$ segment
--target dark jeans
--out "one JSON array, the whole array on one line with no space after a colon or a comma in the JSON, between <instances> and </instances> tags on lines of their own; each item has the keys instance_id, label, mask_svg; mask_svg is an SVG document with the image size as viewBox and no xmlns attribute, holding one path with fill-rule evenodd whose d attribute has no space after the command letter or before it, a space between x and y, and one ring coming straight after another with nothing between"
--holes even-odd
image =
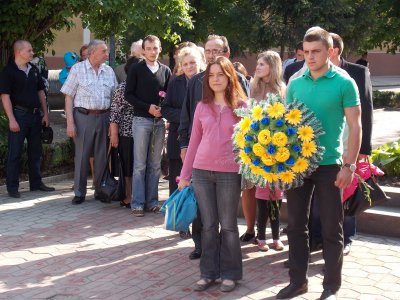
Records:
<instances>
[{"instance_id":1,"label":"dark jeans","mask_svg":"<svg viewBox=\"0 0 400 300\"><path fill-rule=\"evenodd\" d=\"M42 123L41 125L42 118L40 112L35 113L25 112L17 109L13 109L14 116L20 128L20 132L13 132L9 131L8 136L8 147L7 170L7 192L17 192L19 187L19 179L21 158L25 139L27 140L28 170L30 187L32 190L40 187L42 180L40 170L40 163L42 152L42 144L41 139Z\"/></svg>"},{"instance_id":2,"label":"dark jeans","mask_svg":"<svg viewBox=\"0 0 400 300\"><path fill-rule=\"evenodd\" d=\"M318 206L316 201L314 200L312 210L312 240L314 245L322 243L322 236L321 225L320 214ZM344 240L344 246L351 244L354 237L356 233L356 220L355 216L344 216L343 226Z\"/></svg>"},{"instance_id":3,"label":"dark jeans","mask_svg":"<svg viewBox=\"0 0 400 300\"><path fill-rule=\"evenodd\" d=\"M335 292L341 287L341 274L343 262L343 216L342 199L341 190L334 185L336 176L340 169L339 165L327 165L325 166L319 166L309 177L304 180L304 184L300 187L293 189L287 191L288 219L288 232L290 268L289 273L291 283L297 284L301 284L307 281L307 277L309 253L309 242L308 221L310 213L310 206L312 193L315 192L317 202L320 209L323 238L323 257L325 261L325 274L323 282L324 289L330 289Z\"/></svg>"},{"instance_id":4,"label":"dark jeans","mask_svg":"<svg viewBox=\"0 0 400 300\"><path fill-rule=\"evenodd\" d=\"M201 278L213 279L214 280L219 278L223 279L238 280L242 279L242 260L239 236L237 222L237 212L240 195L240 186L241 178L239 174L230 172L219 172L194 169L192 178L195 195L201 214L201 219L203 224L202 237L202 255L200 259L200 266Z\"/></svg>"},{"instance_id":5,"label":"dark jeans","mask_svg":"<svg viewBox=\"0 0 400 300\"><path fill-rule=\"evenodd\" d=\"M257 221L258 225L257 240L265 240L266 238L265 231L266 233L266 225L269 217L270 222L273 240L279 240L280 234L279 230L280 222L280 209L282 200L271 200L257 199L258 213Z\"/></svg>"},{"instance_id":6,"label":"dark jeans","mask_svg":"<svg viewBox=\"0 0 400 300\"><path fill-rule=\"evenodd\" d=\"M178 186L177 187L176 177L179 176L182 168L182 161L179 157L179 159L169 159L169 193L170 195L176 190Z\"/></svg>"},{"instance_id":7,"label":"dark jeans","mask_svg":"<svg viewBox=\"0 0 400 300\"><path fill-rule=\"evenodd\" d=\"M192 239L195 245L195 250L198 252L202 252L202 239L201 235L203 227L203 225L201 219L201 213L199 208L198 206L197 214L196 218L193 220L192 225Z\"/></svg>"}]
</instances>

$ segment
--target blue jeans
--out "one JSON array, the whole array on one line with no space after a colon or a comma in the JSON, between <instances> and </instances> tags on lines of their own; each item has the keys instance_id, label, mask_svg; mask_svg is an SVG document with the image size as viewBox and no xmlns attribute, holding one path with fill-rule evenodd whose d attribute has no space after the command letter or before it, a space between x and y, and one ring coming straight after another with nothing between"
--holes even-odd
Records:
<instances>
[{"instance_id":1,"label":"blue jeans","mask_svg":"<svg viewBox=\"0 0 400 300\"><path fill-rule=\"evenodd\" d=\"M238 280L242 279L242 259L240 243L237 222L237 212L240 195L241 179L239 174L230 172L219 172L194 169L192 178L195 195L201 214L201 220L203 224L201 239L202 241L202 254L200 260L200 266L201 278L205 278L214 280L219 278L223 279Z\"/></svg>"},{"instance_id":2,"label":"blue jeans","mask_svg":"<svg viewBox=\"0 0 400 300\"><path fill-rule=\"evenodd\" d=\"M19 176L22 152L25 138L27 141L28 170L30 187L32 190L40 187L42 180L40 172L40 163L42 152L42 147L41 136L42 126L41 122L42 118L40 112L34 113L26 112L17 109L13 109L14 116L20 128L20 132L13 132L9 131L8 136L8 147L7 170L7 188L8 192L17 192L19 187Z\"/></svg>"},{"instance_id":3,"label":"blue jeans","mask_svg":"<svg viewBox=\"0 0 400 300\"><path fill-rule=\"evenodd\" d=\"M131 206L133 210L138 208L145 209L150 209L157 205L158 205L158 184L161 173L161 155L164 142L165 130L165 125L162 119L157 120L150 118L138 117L134 117L132 129L134 141L133 148L134 157L132 185L132 195Z\"/></svg>"}]
</instances>

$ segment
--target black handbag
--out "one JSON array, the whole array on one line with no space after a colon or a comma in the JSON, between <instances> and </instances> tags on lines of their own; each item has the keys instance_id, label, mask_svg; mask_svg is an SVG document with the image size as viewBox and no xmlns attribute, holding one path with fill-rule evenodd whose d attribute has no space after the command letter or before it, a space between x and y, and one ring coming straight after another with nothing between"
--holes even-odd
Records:
<instances>
[{"instance_id":1,"label":"black handbag","mask_svg":"<svg viewBox=\"0 0 400 300\"><path fill-rule=\"evenodd\" d=\"M53 129L49 126L46 127L45 125L42 126L42 130L41 139L43 144L51 144L53 140Z\"/></svg>"},{"instance_id":2,"label":"black handbag","mask_svg":"<svg viewBox=\"0 0 400 300\"><path fill-rule=\"evenodd\" d=\"M107 162L103 172L98 190L99 197L101 198L103 202L109 203L113 201L122 201L125 197L125 180L122 167L121 165L121 161L119 153L117 149L114 149L118 153L114 156L118 158L113 161L120 166L118 168L119 175L118 180L112 176L110 171L111 167L110 165L111 151L109 150L107 157Z\"/></svg>"},{"instance_id":3,"label":"black handbag","mask_svg":"<svg viewBox=\"0 0 400 300\"><path fill-rule=\"evenodd\" d=\"M365 181L365 186L363 183L359 183L353 195L347 200L343 203L344 215L347 216L356 216L368 209L375 206L386 202L389 198L381 188L376 181L376 177L373 175ZM367 187L369 190L369 200L367 194L368 194Z\"/></svg>"}]
</instances>

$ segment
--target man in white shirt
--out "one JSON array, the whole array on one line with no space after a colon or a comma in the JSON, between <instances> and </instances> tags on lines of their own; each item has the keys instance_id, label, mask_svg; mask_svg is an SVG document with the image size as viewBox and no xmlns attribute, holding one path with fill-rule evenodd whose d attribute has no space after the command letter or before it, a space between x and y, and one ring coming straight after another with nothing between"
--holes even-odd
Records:
<instances>
[{"instance_id":1,"label":"man in white shirt","mask_svg":"<svg viewBox=\"0 0 400 300\"><path fill-rule=\"evenodd\" d=\"M97 180L95 190L95 197L99 186L101 176L106 164L107 132L108 134L109 113L112 93L117 85L116 77L112 68L105 64L109 54L108 49L104 41L98 40L92 40L88 46L88 59L77 64L72 67L69 75L61 90L65 95L65 109L67 121L67 135L74 139L75 147L75 156L74 189L75 196L72 201L72 204L80 204L85 201L89 158L92 153L94 154L94 169Z\"/></svg>"}]
</instances>

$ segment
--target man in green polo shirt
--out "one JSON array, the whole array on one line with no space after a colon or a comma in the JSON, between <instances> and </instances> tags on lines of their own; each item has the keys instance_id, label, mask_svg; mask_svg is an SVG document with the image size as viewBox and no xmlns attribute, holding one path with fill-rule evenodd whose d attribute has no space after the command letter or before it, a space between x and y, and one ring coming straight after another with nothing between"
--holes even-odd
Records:
<instances>
[{"instance_id":1,"label":"man in green polo shirt","mask_svg":"<svg viewBox=\"0 0 400 300\"><path fill-rule=\"evenodd\" d=\"M315 114L320 121L326 133L319 140L320 144L326 148L319 166L304 182L303 186L287 191L289 256L290 266L290 284L278 293L277 299L291 298L309 291L307 277L309 252L308 231L308 220L310 213L310 204L313 190L316 194L316 200L320 209L323 237L323 254L325 261L325 274L323 282L324 290L320 299L335 299L341 284L341 275L343 260L343 214L341 190L350 184L354 175L355 165L361 142L361 117L360 104L357 86L353 80L330 63L329 57L333 50L333 42L329 32L319 28L307 31L303 41L305 59L308 69L304 75L292 81L287 92L287 103L291 103L295 99L305 103ZM343 147L342 137L345 121L347 121L350 131L348 142L348 155L343 163L342 158Z\"/></svg>"}]
</instances>

